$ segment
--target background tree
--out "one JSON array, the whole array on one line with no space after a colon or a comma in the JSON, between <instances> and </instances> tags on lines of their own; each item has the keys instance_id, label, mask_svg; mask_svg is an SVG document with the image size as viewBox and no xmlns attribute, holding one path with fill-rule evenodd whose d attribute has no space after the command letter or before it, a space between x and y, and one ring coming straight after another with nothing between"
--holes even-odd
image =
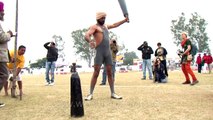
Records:
<instances>
[{"instance_id":1,"label":"background tree","mask_svg":"<svg viewBox=\"0 0 213 120\"><path fill-rule=\"evenodd\" d=\"M124 63L122 64L127 65L133 65L133 59L138 59L138 57L134 51L130 52L126 51L128 52L124 53L124 62L123 60Z\"/></svg>"},{"instance_id":2,"label":"background tree","mask_svg":"<svg viewBox=\"0 0 213 120\"><path fill-rule=\"evenodd\" d=\"M58 48L58 52L59 56L58 54L58 59L60 59L62 61L66 60L65 59L65 54L63 50L64 50L64 46L65 42L63 40L61 36L53 35L53 37L52 37L54 40L56 44L57 50ZM47 57L43 57L45 58L39 59L34 63L30 63L30 68L45 68L46 58Z\"/></svg>"},{"instance_id":3,"label":"background tree","mask_svg":"<svg viewBox=\"0 0 213 120\"><path fill-rule=\"evenodd\" d=\"M119 45L118 50L119 53L123 54L129 50L127 49L126 49L125 45L122 43L123 44Z\"/></svg>"},{"instance_id":4,"label":"background tree","mask_svg":"<svg viewBox=\"0 0 213 120\"><path fill-rule=\"evenodd\" d=\"M80 30L82 29L77 30L72 32L71 35L73 39L73 44L74 42L73 48L77 49L76 50L75 53L78 57L79 56L88 63L88 66L91 67L92 59L93 58L95 54L93 53L95 52L94 49L91 49L87 41L86 41L84 36L88 29L84 28L85 29ZM110 31L109 32L109 37L110 39L114 39L117 40L117 38L118 38L116 34Z\"/></svg>"},{"instance_id":5,"label":"background tree","mask_svg":"<svg viewBox=\"0 0 213 120\"><path fill-rule=\"evenodd\" d=\"M181 13L181 16L176 20L172 20L172 23L171 30L174 36L174 43L178 46L180 45L181 41L181 33L183 32L187 32L188 34L188 36L193 43L198 47L198 51L202 52L206 51L210 52L209 45L208 43L210 40L205 30L206 30L207 23L205 19L204 19L195 12L196 13L192 13L188 23L186 23L186 18L184 13Z\"/></svg>"},{"instance_id":6,"label":"background tree","mask_svg":"<svg viewBox=\"0 0 213 120\"><path fill-rule=\"evenodd\" d=\"M115 39L113 40L118 40L118 36L114 33L111 31L109 31L109 38L110 40Z\"/></svg>"},{"instance_id":7,"label":"background tree","mask_svg":"<svg viewBox=\"0 0 213 120\"><path fill-rule=\"evenodd\" d=\"M45 68L46 58L45 56L44 58L36 60L38 61L34 63L32 63L30 64L30 68Z\"/></svg>"},{"instance_id":8,"label":"background tree","mask_svg":"<svg viewBox=\"0 0 213 120\"><path fill-rule=\"evenodd\" d=\"M89 29L84 29L80 30L81 29L74 31L71 33L71 35L73 39L73 44L74 42L73 48L77 49L76 50L75 53L78 57L79 56L87 62L89 67L91 67L92 58L94 57L94 50L90 48L88 42L86 41L84 36L86 32Z\"/></svg>"},{"instance_id":9,"label":"background tree","mask_svg":"<svg viewBox=\"0 0 213 120\"><path fill-rule=\"evenodd\" d=\"M65 42L59 34L59 36L55 35L51 38L53 38L56 44L56 48L58 49L58 59L63 62L65 59L64 46Z\"/></svg>"}]
</instances>

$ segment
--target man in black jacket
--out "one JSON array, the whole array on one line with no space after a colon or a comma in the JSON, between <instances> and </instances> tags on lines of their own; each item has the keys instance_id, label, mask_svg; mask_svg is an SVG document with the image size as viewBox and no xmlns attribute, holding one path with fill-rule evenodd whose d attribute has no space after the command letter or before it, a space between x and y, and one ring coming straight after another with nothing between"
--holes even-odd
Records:
<instances>
[{"instance_id":1,"label":"man in black jacket","mask_svg":"<svg viewBox=\"0 0 213 120\"><path fill-rule=\"evenodd\" d=\"M138 47L138 51L139 49L142 53L143 64L142 62L143 77L142 80L146 80L146 68L148 68L149 75L149 79L152 80L153 78L152 71L151 58L151 54L153 54L153 51L151 47L147 45L149 44L145 41L144 42L141 46Z\"/></svg>"},{"instance_id":2,"label":"man in black jacket","mask_svg":"<svg viewBox=\"0 0 213 120\"><path fill-rule=\"evenodd\" d=\"M48 42L44 44L44 47L48 50L47 52L46 59L47 57L46 66L46 70L45 74L46 76L45 78L47 83L45 84L48 85L54 85L54 73L56 65L56 62L58 58L58 50L55 46L55 43L53 42ZM51 79L49 79L49 72L50 70Z\"/></svg>"}]
</instances>

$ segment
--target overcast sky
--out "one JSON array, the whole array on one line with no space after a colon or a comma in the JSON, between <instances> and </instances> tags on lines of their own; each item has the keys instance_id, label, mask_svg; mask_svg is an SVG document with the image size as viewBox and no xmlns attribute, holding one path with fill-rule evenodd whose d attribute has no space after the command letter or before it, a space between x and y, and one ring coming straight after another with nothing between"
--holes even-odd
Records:
<instances>
[{"instance_id":1,"label":"overcast sky","mask_svg":"<svg viewBox=\"0 0 213 120\"><path fill-rule=\"evenodd\" d=\"M95 16L96 12L103 11L107 13L106 23L109 24L122 20L124 18L117 0L19 0L19 4L18 45L24 44L27 47L26 56L27 63L30 60L34 61L40 58L45 57L46 51L43 45L46 41L51 41L53 35L61 35L66 44L65 49L65 53L68 59L72 61L74 54L72 47L73 47L71 35L71 32L75 30L86 28L96 23ZM171 20L176 19L184 12L188 17L192 13L196 12L207 21L207 33L211 40L213 37L213 17L211 12L213 9L211 0L145 0L147 1L139 0L126 0L130 18L130 23L126 23L119 27L111 30L113 32L119 36L118 43L124 43L126 47L131 51L135 51L140 58L141 56L140 51L137 51L137 47L145 41L155 50L157 42L161 42L168 52L168 57L175 57L178 48L173 43L173 37L170 30ZM5 20L2 24L4 30L7 31L8 29L15 31L15 0L2 0L5 5ZM9 43L10 49L13 49L14 44L13 40ZM209 46L213 46L212 40Z\"/></svg>"}]
</instances>

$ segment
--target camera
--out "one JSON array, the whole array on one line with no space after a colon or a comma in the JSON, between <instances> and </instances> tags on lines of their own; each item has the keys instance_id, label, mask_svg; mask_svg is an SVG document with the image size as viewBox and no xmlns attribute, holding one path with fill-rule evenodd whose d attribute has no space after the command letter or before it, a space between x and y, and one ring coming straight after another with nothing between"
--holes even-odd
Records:
<instances>
[{"instance_id":1,"label":"camera","mask_svg":"<svg viewBox=\"0 0 213 120\"><path fill-rule=\"evenodd\" d=\"M184 52L182 50L178 50L177 53L180 57Z\"/></svg>"},{"instance_id":2,"label":"camera","mask_svg":"<svg viewBox=\"0 0 213 120\"><path fill-rule=\"evenodd\" d=\"M182 54L184 52L180 50L178 51L178 55Z\"/></svg>"}]
</instances>

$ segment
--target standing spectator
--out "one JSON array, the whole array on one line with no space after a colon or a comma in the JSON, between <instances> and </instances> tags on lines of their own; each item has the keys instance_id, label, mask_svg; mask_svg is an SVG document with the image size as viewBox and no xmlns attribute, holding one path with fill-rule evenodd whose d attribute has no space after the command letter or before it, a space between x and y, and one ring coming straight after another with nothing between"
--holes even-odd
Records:
<instances>
[{"instance_id":1,"label":"standing spectator","mask_svg":"<svg viewBox=\"0 0 213 120\"><path fill-rule=\"evenodd\" d=\"M113 81L115 81L115 77L116 63L116 55L118 51L118 48L116 40L111 40L110 43L110 45L112 57L113 62L112 67L112 73ZM102 81L100 85L106 85L106 80L107 76L106 72L106 68L104 65L104 70L102 74Z\"/></svg>"},{"instance_id":2,"label":"standing spectator","mask_svg":"<svg viewBox=\"0 0 213 120\"><path fill-rule=\"evenodd\" d=\"M108 29L116 28L129 20L128 17L120 21L110 25L106 25L105 23L106 13L102 12L98 12L97 14L96 12L96 17L97 23L91 26L87 32L86 31L85 39L89 44L91 48L95 48L96 54L94 60L94 70L90 85L90 91L88 96L84 99L88 101L93 99L93 93L97 79L98 78L101 66L103 63L106 67L107 74L108 76L108 82L110 86L111 94L111 98L116 99L122 99L122 97L116 94L114 90L114 83L112 75L112 59L110 47L109 42L109 33ZM91 36L94 36L94 40L91 39Z\"/></svg>"},{"instance_id":3,"label":"standing spectator","mask_svg":"<svg viewBox=\"0 0 213 120\"><path fill-rule=\"evenodd\" d=\"M138 47L138 51L139 49L142 53L143 64L142 62L143 77L142 80L146 80L146 68L148 68L149 75L149 79L152 80L153 79L152 75L152 71L151 58L151 54L153 54L153 51L151 47L147 45L149 44L145 41L144 42L141 46Z\"/></svg>"},{"instance_id":4,"label":"standing spectator","mask_svg":"<svg viewBox=\"0 0 213 120\"><path fill-rule=\"evenodd\" d=\"M7 42L9 42L11 37L13 37L14 36L12 32L13 31L4 32L4 29L3 31L2 27L0 23L0 93L2 89L9 76L9 72L7 66L7 62L9 62L9 55L8 46ZM0 1L0 21L4 21L4 14L5 16L4 9L4 3ZM0 108L6 105L0 101Z\"/></svg>"},{"instance_id":5,"label":"standing spectator","mask_svg":"<svg viewBox=\"0 0 213 120\"><path fill-rule=\"evenodd\" d=\"M56 65L56 62L58 58L58 50L55 46L55 43L53 42L48 42L44 44L44 47L48 50L47 52L46 59L47 57L46 66L46 73L45 71L46 78L45 76L46 80L46 85L52 85L50 86L54 85L54 73ZM49 77L49 72L50 70L51 80Z\"/></svg>"},{"instance_id":6,"label":"standing spectator","mask_svg":"<svg viewBox=\"0 0 213 120\"><path fill-rule=\"evenodd\" d=\"M202 61L201 54L198 54L196 61L198 68L198 73L201 73L202 65Z\"/></svg>"},{"instance_id":7,"label":"standing spectator","mask_svg":"<svg viewBox=\"0 0 213 120\"><path fill-rule=\"evenodd\" d=\"M155 51L155 56L158 58L160 58L162 64L164 65L165 69L165 74L168 78L167 65L167 61L166 60L167 50L163 47L162 47L160 42L158 43L157 44L158 47Z\"/></svg>"},{"instance_id":8,"label":"standing spectator","mask_svg":"<svg viewBox=\"0 0 213 120\"><path fill-rule=\"evenodd\" d=\"M180 54L182 58L181 59L181 65L182 71L184 74L186 81L181 84L189 84L194 85L198 83L199 82L193 72L190 66L191 64L191 60L187 60L187 56L191 54L190 51L191 53L191 42L187 37L187 33L183 32L185 33L182 33L182 38L181 45L184 51L181 53L180 51L179 56ZM190 74L191 75L193 82L192 80L192 84L189 77Z\"/></svg>"},{"instance_id":9,"label":"standing spectator","mask_svg":"<svg viewBox=\"0 0 213 120\"><path fill-rule=\"evenodd\" d=\"M207 73L207 59L208 59L206 54L205 52L202 58L203 64L203 69L202 67L203 73Z\"/></svg>"},{"instance_id":10,"label":"standing spectator","mask_svg":"<svg viewBox=\"0 0 213 120\"><path fill-rule=\"evenodd\" d=\"M211 65L212 61L213 63L213 59L210 53L207 55L207 62L206 62L208 67L209 73L210 75L211 72L211 68L212 70Z\"/></svg>"},{"instance_id":11,"label":"standing spectator","mask_svg":"<svg viewBox=\"0 0 213 120\"><path fill-rule=\"evenodd\" d=\"M22 83L21 74L20 76L21 71L24 67L25 62L25 58L24 56L26 49L26 47L22 45L20 45L16 54L16 60L14 57L14 51L10 51L10 55L11 61L7 64L10 72L11 77L13 77L14 64L16 61L16 78L11 78L14 79L17 81L19 89L19 94L21 97L23 93L22 88ZM8 94L8 81L7 81L4 86L5 92L6 97Z\"/></svg>"}]
</instances>

